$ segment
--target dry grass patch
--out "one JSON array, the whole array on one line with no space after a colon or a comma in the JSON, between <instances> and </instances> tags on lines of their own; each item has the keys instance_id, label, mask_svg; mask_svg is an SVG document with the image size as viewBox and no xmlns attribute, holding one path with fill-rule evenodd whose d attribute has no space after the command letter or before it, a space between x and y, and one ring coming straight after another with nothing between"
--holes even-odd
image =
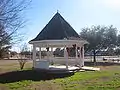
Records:
<instances>
[{"instance_id":1,"label":"dry grass patch","mask_svg":"<svg viewBox=\"0 0 120 90\"><path fill-rule=\"evenodd\" d=\"M30 85L25 89L27 90L63 90L63 88L58 84L54 83L50 81L43 81L39 82L35 82Z\"/></svg>"}]
</instances>

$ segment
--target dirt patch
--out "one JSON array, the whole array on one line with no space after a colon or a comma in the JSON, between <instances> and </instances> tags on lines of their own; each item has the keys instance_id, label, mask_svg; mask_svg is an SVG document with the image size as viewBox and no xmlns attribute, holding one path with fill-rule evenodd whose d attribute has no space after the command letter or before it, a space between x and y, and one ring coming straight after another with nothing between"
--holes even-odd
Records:
<instances>
[{"instance_id":1,"label":"dirt patch","mask_svg":"<svg viewBox=\"0 0 120 90\"><path fill-rule=\"evenodd\" d=\"M111 66L96 66L100 68L100 70L105 71L119 71L120 70L120 66L113 65Z\"/></svg>"},{"instance_id":2,"label":"dirt patch","mask_svg":"<svg viewBox=\"0 0 120 90\"><path fill-rule=\"evenodd\" d=\"M60 85L53 83L49 82L45 82L45 81L41 83L36 83L32 84L25 88L28 89L26 88L33 90L44 90L42 89L47 90L63 90L61 88L63 87L60 87Z\"/></svg>"},{"instance_id":3,"label":"dirt patch","mask_svg":"<svg viewBox=\"0 0 120 90\"><path fill-rule=\"evenodd\" d=\"M10 90L4 85L0 84L0 90Z\"/></svg>"},{"instance_id":4,"label":"dirt patch","mask_svg":"<svg viewBox=\"0 0 120 90\"><path fill-rule=\"evenodd\" d=\"M0 60L0 66L2 66L12 64L17 64L19 62L16 60Z\"/></svg>"},{"instance_id":5,"label":"dirt patch","mask_svg":"<svg viewBox=\"0 0 120 90\"><path fill-rule=\"evenodd\" d=\"M96 62L96 63L88 61L86 61L84 62L85 66L111 66L116 65L120 65L120 63L108 62Z\"/></svg>"}]
</instances>

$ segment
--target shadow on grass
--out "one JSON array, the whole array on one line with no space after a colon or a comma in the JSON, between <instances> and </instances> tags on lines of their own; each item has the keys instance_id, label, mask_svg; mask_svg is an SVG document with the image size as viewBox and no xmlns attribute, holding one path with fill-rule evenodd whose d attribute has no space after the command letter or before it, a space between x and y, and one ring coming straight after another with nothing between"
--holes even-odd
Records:
<instances>
[{"instance_id":1,"label":"shadow on grass","mask_svg":"<svg viewBox=\"0 0 120 90\"><path fill-rule=\"evenodd\" d=\"M0 74L0 83L9 83L25 80L39 81L42 80L49 80L53 79L58 78L68 77L74 75L74 73L63 73L55 74L41 71L33 70L25 70L21 71L17 71L9 72L2 74Z\"/></svg>"}]
</instances>

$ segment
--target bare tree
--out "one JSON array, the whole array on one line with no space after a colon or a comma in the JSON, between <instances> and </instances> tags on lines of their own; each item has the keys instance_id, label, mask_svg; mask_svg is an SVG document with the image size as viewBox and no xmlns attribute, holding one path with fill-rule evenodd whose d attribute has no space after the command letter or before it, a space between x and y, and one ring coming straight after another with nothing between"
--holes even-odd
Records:
<instances>
[{"instance_id":1,"label":"bare tree","mask_svg":"<svg viewBox=\"0 0 120 90\"><path fill-rule=\"evenodd\" d=\"M17 31L24 26L25 20L23 18L24 15L23 14L24 11L31 1L32 0L0 0L0 50L6 48L10 47L11 45L12 44L16 42L17 39L18 41L18 38ZM20 41L20 38L19 39Z\"/></svg>"},{"instance_id":2,"label":"bare tree","mask_svg":"<svg viewBox=\"0 0 120 90\"><path fill-rule=\"evenodd\" d=\"M24 57L26 57L26 53L29 54L26 52L29 52L27 45L28 44L23 44L25 45L22 45L20 53L20 59L18 59L18 60L20 67L21 71L23 69L25 64L27 61L28 60Z\"/></svg>"}]
</instances>

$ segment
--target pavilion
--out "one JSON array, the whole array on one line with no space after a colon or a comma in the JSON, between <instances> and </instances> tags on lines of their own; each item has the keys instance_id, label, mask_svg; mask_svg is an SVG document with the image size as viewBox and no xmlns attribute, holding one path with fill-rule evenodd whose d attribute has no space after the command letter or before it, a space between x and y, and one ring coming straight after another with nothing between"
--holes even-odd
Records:
<instances>
[{"instance_id":1,"label":"pavilion","mask_svg":"<svg viewBox=\"0 0 120 90\"><path fill-rule=\"evenodd\" d=\"M70 66L75 65L79 67L79 68L83 66L84 66L84 45L88 43L87 41L82 39L77 33L65 20L61 15L57 12L44 28L43 27L42 31L32 40L28 42L33 45L33 68L36 68L49 69L50 67L51 60L55 65L58 64L64 65L67 70L69 67ZM53 56L54 48L63 48L64 52L64 57L62 58L56 58ZM73 47L72 48L74 47L75 53L75 57L70 58L68 54L69 54L69 48ZM47 56L47 58L42 58L41 54L42 48L46 48ZM38 49L39 51L39 59L36 59L36 54L38 51L37 52L36 48L40 48Z\"/></svg>"}]
</instances>

